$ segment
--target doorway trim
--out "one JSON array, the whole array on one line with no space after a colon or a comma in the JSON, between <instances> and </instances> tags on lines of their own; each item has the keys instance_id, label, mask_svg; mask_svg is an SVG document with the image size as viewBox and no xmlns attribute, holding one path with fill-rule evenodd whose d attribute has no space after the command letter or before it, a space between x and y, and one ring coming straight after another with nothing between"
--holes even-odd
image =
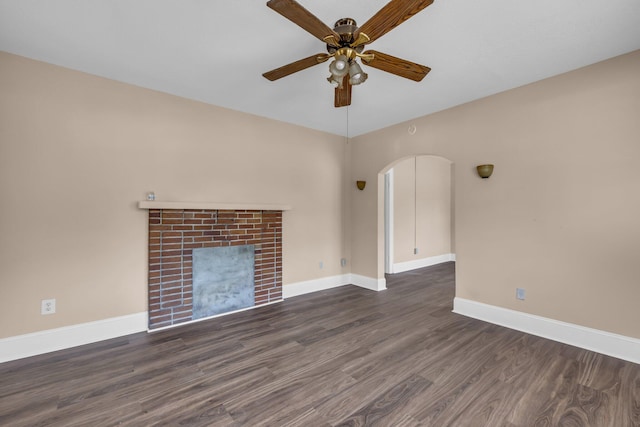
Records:
<instances>
[{"instance_id":1,"label":"doorway trim","mask_svg":"<svg viewBox=\"0 0 640 427\"><path fill-rule=\"evenodd\" d=\"M393 226L394 216L394 211L393 207L394 199L394 193L393 189L394 181L394 171L392 167L384 175L384 214L385 264L385 274L394 274L393 262L394 258L393 250L394 248L393 242L394 238L394 230Z\"/></svg>"}]
</instances>

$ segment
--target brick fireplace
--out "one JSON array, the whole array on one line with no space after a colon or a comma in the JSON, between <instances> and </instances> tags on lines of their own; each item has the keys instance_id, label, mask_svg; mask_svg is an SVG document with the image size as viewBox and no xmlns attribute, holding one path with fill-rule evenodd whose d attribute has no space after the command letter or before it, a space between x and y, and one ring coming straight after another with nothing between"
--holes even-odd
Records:
<instances>
[{"instance_id":1,"label":"brick fireplace","mask_svg":"<svg viewBox=\"0 0 640 427\"><path fill-rule=\"evenodd\" d=\"M172 203L146 202L140 202L138 206L148 210L149 239L148 243L149 259L148 293L149 297L149 329L156 329L194 320L193 265L193 250L199 248L210 248L230 246L251 245L254 250L254 307L282 300L282 210L242 209L199 209L195 206L179 209Z\"/></svg>"}]
</instances>

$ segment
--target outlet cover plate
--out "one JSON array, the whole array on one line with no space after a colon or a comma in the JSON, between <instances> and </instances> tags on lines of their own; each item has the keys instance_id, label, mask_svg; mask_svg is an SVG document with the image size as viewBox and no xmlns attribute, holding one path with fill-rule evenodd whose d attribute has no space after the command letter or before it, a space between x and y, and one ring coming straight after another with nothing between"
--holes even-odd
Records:
<instances>
[{"instance_id":1,"label":"outlet cover plate","mask_svg":"<svg viewBox=\"0 0 640 427\"><path fill-rule=\"evenodd\" d=\"M47 299L41 301L41 314L44 315L54 314L56 311L56 300L54 299Z\"/></svg>"},{"instance_id":2,"label":"outlet cover plate","mask_svg":"<svg viewBox=\"0 0 640 427\"><path fill-rule=\"evenodd\" d=\"M516 288L516 299L521 300L525 300L526 294L525 289L523 288Z\"/></svg>"}]
</instances>

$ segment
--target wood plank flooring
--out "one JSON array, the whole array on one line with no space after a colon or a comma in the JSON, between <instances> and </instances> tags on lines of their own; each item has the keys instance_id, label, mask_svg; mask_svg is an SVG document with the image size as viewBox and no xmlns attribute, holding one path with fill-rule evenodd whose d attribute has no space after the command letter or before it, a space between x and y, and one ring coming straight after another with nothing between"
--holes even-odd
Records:
<instances>
[{"instance_id":1,"label":"wood plank flooring","mask_svg":"<svg viewBox=\"0 0 640 427\"><path fill-rule=\"evenodd\" d=\"M446 426L528 427L533 426L640 426L640 366L451 313L455 279L453 262L388 277L388 290L378 293L351 286L296 297L277 304L152 334L142 333L0 365L0 425L6 426Z\"/></svg>"}]
</instances>

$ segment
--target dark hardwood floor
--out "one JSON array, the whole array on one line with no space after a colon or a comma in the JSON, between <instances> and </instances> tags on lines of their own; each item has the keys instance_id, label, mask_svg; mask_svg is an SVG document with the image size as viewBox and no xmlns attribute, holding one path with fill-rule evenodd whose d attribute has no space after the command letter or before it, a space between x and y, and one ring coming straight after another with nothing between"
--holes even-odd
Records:
<instances>
[{"instance_id":1,"label":"dark hardwood floor","mask_svg":"<svg viewBox=\"0 0 640 427\"><path fill-rule=\"evenodd\" d=\"M449 263L388 277L388 290L378 293L348 286L293 298L281 303L152 334L142 333L0 365L0 426L175 426L480 426L503 427L556 426L640 426L640 366L451 313L454 290L454 264Z\"/></svg>"}]
</instances>

